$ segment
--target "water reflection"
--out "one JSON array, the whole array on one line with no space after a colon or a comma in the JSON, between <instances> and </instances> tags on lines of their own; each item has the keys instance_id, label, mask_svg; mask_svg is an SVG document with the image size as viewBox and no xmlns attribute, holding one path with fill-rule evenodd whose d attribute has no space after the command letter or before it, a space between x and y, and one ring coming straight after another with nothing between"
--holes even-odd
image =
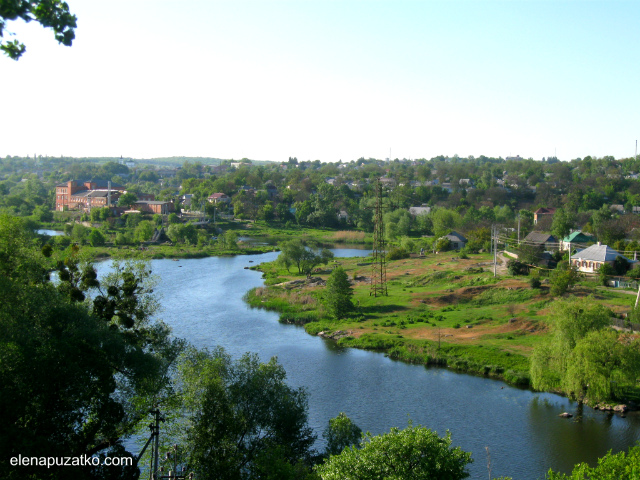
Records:
<instances>
[{"instance_id":1,"label":"water reflection","mask_svg":"<svg viewBox=\"0 0 640 480\"><path fill-rule=\"evenodd\" d=\"M531 446L539 451L539 456L548 458L555 469L569 471L576 463L583 462L595 464L595 459L604 455L611 449L615 452L624 450L637 441L640 427L640 417L635 411L625 418L613 414L594 410L563 398L546 394L538 394L529 403L527 413L528 428L531 436ZM573 414L573 418L563 418L558 416L564 412Z\"/></svg>"}]
</instances>

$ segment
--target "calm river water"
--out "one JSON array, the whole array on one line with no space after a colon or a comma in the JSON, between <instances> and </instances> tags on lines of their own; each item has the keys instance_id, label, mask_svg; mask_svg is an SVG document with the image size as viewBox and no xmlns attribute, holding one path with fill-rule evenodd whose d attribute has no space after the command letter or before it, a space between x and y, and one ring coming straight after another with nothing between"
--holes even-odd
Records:
<instances>
[{"instance_id":1,"label":"calm river water","mask_svg":"<svg viewBox=\"0 0 640 480\"><path fill-rule=\"evenodd\" d=\"M275 259L277 252L250 256L180 260L157 260L152 262L152 271L161 278L157 290L164 308L160 316L171 325L176 336L185 338L197 347L213 347L219 344L236 357L248 351L257 352L264 361L275 355L285 368L290 385L306 387L309 393L309 419L319 438L329 419L343 411L362 428L375 434L384 433L392 427L406 427L408 419L443 434L450 429L453 443L473 453L474 463L470 465L471 479L488 478L485 446L490 448L492 477L507 475L517 480L542 479L549 468L569 472L575 463L586 461L592 464L609 450L622 451L640 440L640 415L633 413L624 418L586 409L580 411L578 405L560 396L512 388L499 381L460 374L444 369L403 364L376 353L340 348L334 342L307 335L302 327L279 324L277 314L249 308L241 299L245 292L262 284L261 273L243 268ZM357 250L335 250L336 256L356 256L363 253ZM577 416L569 420L557 416L565 410Z\"/></svg>"}]
</instances>

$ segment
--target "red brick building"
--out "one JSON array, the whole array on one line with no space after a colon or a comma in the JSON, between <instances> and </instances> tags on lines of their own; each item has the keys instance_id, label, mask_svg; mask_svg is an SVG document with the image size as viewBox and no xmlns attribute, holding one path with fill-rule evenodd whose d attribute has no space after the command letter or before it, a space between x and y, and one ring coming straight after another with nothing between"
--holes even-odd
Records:
<instances>
[{"instance_id":1,"label":"red brick building","mask_svg":"<svg viewBox=\"0 0 640 480\"><path fill-rule=\"evenodd\" d=\"M174 211L174 205L172 202L162 201L136 201L132 206L132 208L141 212L146 212L150 213L166 215Z\"/></svg>"},{"instance_id":2,"label":"red brick building","mask_svg":"<svg viewBox=\"0 0 640 480\"><path fill-rule=\"evenodd\" d=\"M56 186L56 211L73 210L80 210L87 211L93 208L101 208L107 206L109 197L111 197L111 205L115 204L121 194L125 191L125 187L120 185L105 181L91 181L81 182L73 180Z\"/></svg>"}]
</instances>

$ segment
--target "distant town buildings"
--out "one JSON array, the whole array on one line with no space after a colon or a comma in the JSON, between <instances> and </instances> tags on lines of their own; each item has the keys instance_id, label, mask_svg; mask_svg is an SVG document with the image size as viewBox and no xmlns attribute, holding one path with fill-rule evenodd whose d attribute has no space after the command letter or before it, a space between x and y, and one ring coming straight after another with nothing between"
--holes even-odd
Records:
<instances>
[{"instance_id":1,"label":"distant town buildings","mask_svg":"<svg viewBox=\"0 0 640 480\"><path fill-rule=\"evenodd\" d=\"M62 184L56 185L56 211L73 210L89 210L96 207L101 208L107 206L112 206L116 204L119 197L125 191L125 187L111 182L103 181L87 181L83 182L72 180ZM107 205L110 197L111 205Z\"/></svg>"}]
</instances>

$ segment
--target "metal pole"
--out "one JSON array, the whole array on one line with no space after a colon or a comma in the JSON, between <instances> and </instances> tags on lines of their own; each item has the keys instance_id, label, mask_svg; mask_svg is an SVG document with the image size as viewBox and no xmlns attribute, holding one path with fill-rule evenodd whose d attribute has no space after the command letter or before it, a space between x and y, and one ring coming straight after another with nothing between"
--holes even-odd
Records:
<instances>
[{"instance_id":1,"label":"metal pole","mask_svg":"<svg viewBox=\"0 0 640 480\"><path fill-rule=\"evenodd\" d=\"M159 469L159 431L160 413L159 409L154 410L155 418L155 427L154 464L153 475L156 480Z\"/></svg>"},{"instance_id":2,"label":"metal pole","mask_svg":"<svg viewBox=\"0 0 640 480\"><path fill-rule=\"evenodd\" d=\"M493 277L497 276L498 265L498 242L497 227L493 227L493 238L494 242L493 253Z\"/></svg>"}]
</instances>

